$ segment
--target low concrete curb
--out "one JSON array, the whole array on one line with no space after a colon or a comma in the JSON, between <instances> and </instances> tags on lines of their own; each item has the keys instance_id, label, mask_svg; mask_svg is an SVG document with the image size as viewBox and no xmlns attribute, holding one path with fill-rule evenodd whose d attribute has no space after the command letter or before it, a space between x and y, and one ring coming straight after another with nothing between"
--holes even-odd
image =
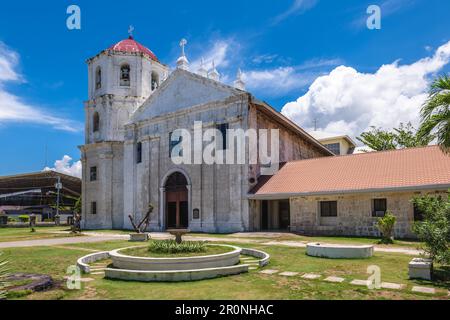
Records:
<instances>
[{"instance_id":1,"label":"low concrete curb","mask_svg":"<svg viewBox=\"0 0 450 320\"><path fill-rule=\"evenodd\" d=\"M84 273L90 273L90 268L89 264L91 264L97 261L104 260L109 258L109 253L110 252L106 251L105 252L101 252L95 253L88 255L82 257L77 260L77 265L81 270Z\"/></svg>"},{"instance_id":2,"label":"low concrete curb","mask_svg":"<svg viewBox=\"0 0 450 320\"><path fill-rule=\"evenodd\" d=\"M270 255L265 252L258 250L246 248L243 248L241 254L251 256L260 259L258 262L260 267L263 267L269 264L270 259Z\"/></svg>"},{"instance_id":3,"label":"low concrete curb","mask_svg":"<svg viewBox=\"0 0 450 320\"><path fill-rule=\"evenodd\" d=\"M143 271L133 270L113 269L107 268L105 271L105 277L109 279L113 279L129 281L154 282L172 282L195 281L214 278L224 276L235 275L248 272L249 268L249 265L237 265L235 266L218 268L214 268L191 270L160 271Z\"/></svg>"}]
</instances>

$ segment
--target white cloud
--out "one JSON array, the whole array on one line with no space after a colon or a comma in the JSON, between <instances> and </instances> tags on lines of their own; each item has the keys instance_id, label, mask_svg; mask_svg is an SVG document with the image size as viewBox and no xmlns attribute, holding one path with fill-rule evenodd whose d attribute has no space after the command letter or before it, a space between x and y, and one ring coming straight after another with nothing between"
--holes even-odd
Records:
<instances>
[{"instance_id":1,"label":"white cloud","mask_svg":"<svg viewBox=\"0 0 450 320\"><path fill-rule=\"evenodd\" d=\"M66 155L60 160L55 161L54 167L52 168L47 167L42 171L54 171L65 174L81 178L82 174L82 166L81 161L79 161L73 162L71 157L67 155Z\"/></svg>"},{"instance_id":2,"label":"white cloud","mask_svg":"<svg viewBox=\"0 0 450 320\"><path fill-rule=\"evenodd\" d=\"M244 70L243 79L250 91L263 92L265 96L279 96L293 91L301 89L308 85L318 76L323 73L323 68L325 67L337 65L340 61L336 59L331 59L327 60L323 59L314 59L297 66L292 66L278 67L270 69Z\"/></svg>"},{"instance_id":3,"label":"white cloud","mask_svg":"<svg viewBox=\"0 0 450 320\"><path fill-rule=\"evenodd\" d=\"M401 65L399 61L382 66L374 73L362 73L350 67L340 65L327 75L317 78L310 87L307 93L293 102L287 103L281 112L295 121L300 125L311 131L316 118L321 131L338 134L345 134L355 137L372 126L382 127L388 129L398 126L400 122L418 124L420 108L427 97L428 88L430 77L434 75L450 62L450 41L437 49L434 55L417 61L408 65Z\"/></svg>"},{"instance_id":4,"label":"white cloud","mask_svg":"<svg viewBox=\"0 0 450 320\"><path fill-rule=\"evenodd\" d=\"M82 125L78 122L56 116L41 108L29 104L25 102L19 97L10 93L4 88L4 83L13 81L17 82L19 81L23 82L22 76L16 71L19 61L19 57L17 53L7 47L4 43L0 42L0 125L13 122L24 123L43 124L50 125L54 128L60 130L72 132L76 132L82 130Z\"/></svg>"},{"instance_id":5,"label":"white cloud","mask_svg":"<svg viewBox=\"0 0 450 320\"><path fill-rule=\"evenodd\" d=\"M304 12L313 8L318 2L318 0L294 0L294 1L290 8L284 12L275 17L272 22L272 25L275 25L286 19L291 16L296 14L300 14Z\"/></svg>"},{"instance_id":6,"label":"white cloud","mask_svg":"<svg viewBox=\"0 0 450 320\"><path fill-rule=\"evenodd\" d=\"M237 45L232 39L220 39L212 43L212 47L202 54L194 59L190 65L190 69L194 72L198 70L201 64L201 60L204 59L205 67L208 71L212 66L213 60L216 67L219 68L227 68L230 64L230 60L232 56L230 48L236 49Z\"/></svg>"}]
</instances>

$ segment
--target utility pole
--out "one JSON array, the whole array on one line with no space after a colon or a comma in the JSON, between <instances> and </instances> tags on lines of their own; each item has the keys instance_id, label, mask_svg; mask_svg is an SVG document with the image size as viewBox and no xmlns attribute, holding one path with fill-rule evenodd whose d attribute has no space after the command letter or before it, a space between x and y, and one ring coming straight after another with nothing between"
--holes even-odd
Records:
<instances>
[{"instance_id":1,"label":"utility pole","mask_svg":"<svg viewBox=\"0 0 450 320\"><path fill-rule=\"evenodd\" d=\"M62 189L62 185L60 176L58 176L57 179L57 184L56 182L55 186L57 190L57 205L56 216L59 216L60 197L60 190Z\"/></svg>"},{"instance_id":2,"label":"utility pole","mask_svg":"<svg viewBox=\"0 0 450 320\"><path fill-rule=\"evenodd\" d=\"M316 117L314 120L314 131L317 131L318 120Z\"/></svg>"}]
</instances>

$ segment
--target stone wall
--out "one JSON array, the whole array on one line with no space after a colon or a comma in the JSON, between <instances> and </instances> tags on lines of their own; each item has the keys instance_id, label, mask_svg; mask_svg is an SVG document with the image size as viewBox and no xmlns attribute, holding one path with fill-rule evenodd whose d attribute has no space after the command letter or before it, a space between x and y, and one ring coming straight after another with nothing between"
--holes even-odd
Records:
<instances>
[{"instance_id":1,"label":"stone wall","mask_svg":"<svg viewBox=\"0 0 450 320\"><path fill-rule=\"evenodd\" d=\"M303 234L316 235L371 236L377 237L381 235L376 227L377 218L372 217L373 205L373 199L387 198L387 209L391 211L397 218L397 222L395 228L395 237L400 238L416 238L411 229L414 219L414 207L411 201L414 197L426 192L390 192L388 193L367 193L346 195L324 196L295 197L290 199L291 217L291 231ZM338 216L334 218L326 218L320 217L319 205L320 201L337 201L338 209ZM437 191L435 192L445 194L445 191Z\"/></svg>"}]
</instances>

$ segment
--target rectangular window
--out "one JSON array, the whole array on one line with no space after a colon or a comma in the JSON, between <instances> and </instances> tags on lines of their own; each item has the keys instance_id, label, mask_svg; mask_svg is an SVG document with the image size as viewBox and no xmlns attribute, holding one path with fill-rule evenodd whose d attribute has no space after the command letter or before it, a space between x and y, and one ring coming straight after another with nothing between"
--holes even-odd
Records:
<instances>
[{"instance_id":1,"label":"rectangular window","mask_svg":"<svg viewBox=\"0 0 450 320\"><path fill-rule=\"evenodd\" d=\"M337 217L337 201L324 201L320 202L320 213L321 217Z\"/></svg>"},{"instance_id":2,"label":"rectangular window","mask_svg":"<svg viewBox=\"0 0 450 320\"><path fill-rule=\"evenodd\" d=\"M97 167L95 166L93 167L91 167L90 170L90 179L91 183L93 181L97 181Z\"/></svg>"},{"instance_id":3,"label":"rectangular window","mask_svg":"<svg viewBox=\"0 0 450 320\"><path fill-rule=\"evenodd\" d=\"M136 158L137 158L136 160L138 164L142 162L142 144L140 141L137 145L136 152Z\"/></svg>"},{"instance_id":4,"label":"rectangular window","mask_svg":"<svg viewBox=\"0 0 450 320\"><path fill-rule=\"evenodd\" d=\"M91 213L92 215L96 215L97 213L97 202L91 202Z\"/></svg>"},{"instance_id":5,"label":"rectangular window","mask_svg":"<svg viewBox=\"0 0 450 320\"><path fill-rule=\"evenodd\" d=\"M227 131L229 128L229 124L227 123L223 123L225 124L219 124L216 129L219 131L220 131L222 138L222 146L218 145L217 148L217 150L227 150Z\"/></svg>"},{"instance_id":6,"label":"rectangular window","mask_svg":"<svg viewBox=\"0 0 450 320\"><path fill-rule=\"evenodd\" d=\"M340 147L340 143L336 143L332 144L327 144L324 146L336 155L340 155L341 153Z\"/></svg>"},{"instance_id":7,"label":"rectangular window","mask_svg":"<svg viewBox=\"0 0 450 320\"><path fill-rule=\"evenodd\" d=\"M172 137L173 131L169 136L169 155L170 159L172 156L172 152L175 147L182 143L182 136L180 136L178 140L172 141ZM182 148L177 156L182 157L183 155L183 151Z\"/></svg>"},{"instance_id":8,"label":"rectangular window","mask_svg":"<svg viewBox=\"0 0 450 320\"><path fill-rule=\"evenodd\" d=\"M387 209L387 200L385 199L374 199L373 202L373 217L384 217L386 213Z\"/></svg>"},{"instance_id":9,"label":"rectangular window","mask_svg":"<svg viewBox=\"0 0 450 320\"><path fill-rule=\"evenodd\" d=\"M425 220L425 216L424 211L423 213L417 205L414 205L414 221L423 221Z\"/></svg>"}]
</instances>

